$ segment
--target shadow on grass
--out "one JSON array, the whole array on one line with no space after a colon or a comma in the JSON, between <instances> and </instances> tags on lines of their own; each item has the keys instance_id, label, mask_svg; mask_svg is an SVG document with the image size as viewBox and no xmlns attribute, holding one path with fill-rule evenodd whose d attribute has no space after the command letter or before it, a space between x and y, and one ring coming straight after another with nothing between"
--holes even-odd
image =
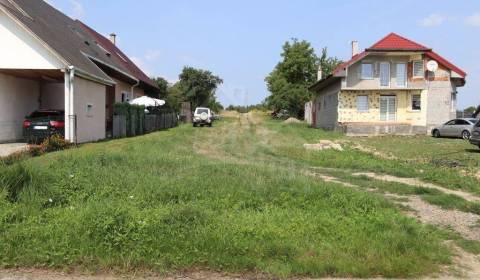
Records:
<instances>
[{"instance_id":1,"label":"shadow on grass","mask_svg":"<svg viewBox=\"0 0 480 280\"><path fill-rule=\"evenodd\" d=\"M480 154L480 149L465 149L465 151L469 153L473 153Z\"/></svg>"}]
</instances>

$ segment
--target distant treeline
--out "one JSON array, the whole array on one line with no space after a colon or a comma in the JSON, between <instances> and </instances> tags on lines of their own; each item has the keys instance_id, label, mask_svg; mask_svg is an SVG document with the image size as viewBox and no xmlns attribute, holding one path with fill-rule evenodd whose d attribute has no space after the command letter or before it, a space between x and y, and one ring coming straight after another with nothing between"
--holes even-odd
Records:
<instances>
[{"instance_id":1,"label":"distant treeline","mask_svg":"<svg viewBox=\"0 0 480 280\"><path fill-rule=\"evenodd\" d=\"M268 109L266 105L264 104L257 104L255 105L241 106L237 106L231 105L226 108L226 110L232 111L236 111L240 113L247 113L253 110L266 110Z\"/></svg>"}]
</instances>

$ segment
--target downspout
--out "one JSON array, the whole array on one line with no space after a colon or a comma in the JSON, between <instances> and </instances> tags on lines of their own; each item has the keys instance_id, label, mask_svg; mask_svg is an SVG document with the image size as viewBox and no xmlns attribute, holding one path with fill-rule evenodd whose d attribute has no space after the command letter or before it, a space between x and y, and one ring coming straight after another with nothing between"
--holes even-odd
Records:
<instances>
[{"instance_id":1,"label":"downspout","mask_svg":"<svg viewBox=\"0 0 480 280\"><path fill-rule=\"evenodd\" d=\"M132 100L135 98L134 93L134 89L140 85L140 80L137 80L137 83L131 87L131 90Z\"/></svg>"}]
</instances>

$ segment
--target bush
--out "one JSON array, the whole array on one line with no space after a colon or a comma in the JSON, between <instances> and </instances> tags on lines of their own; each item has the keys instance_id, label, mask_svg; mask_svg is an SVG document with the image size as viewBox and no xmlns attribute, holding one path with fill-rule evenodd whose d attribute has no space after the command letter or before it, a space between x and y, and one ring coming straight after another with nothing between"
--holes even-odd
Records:
<instances>
[{"instance_id":1,"label":"bush","mask_svg":"<svg viewBox=\"0 0 480 280\"><path fill-rule=\"evenodd\" d=\"M114 106L114 115L122 115L126 117L127 136L131 136L140 135L144 134L144 128L145 108L144 106L134 105L127 103L116 103Z\"/></svg>"},{"instance_id":2,"label":"bush","mask_svg":"<svg viewBox=\"0 0 480 280\"><path fill-rule=\"evenodd\" d=\"M36 157L34 156L39 156L49 152L52 152L64 150L69 148L73 145L71 143L65 140L62 136L58 135L54 135L46 139L39 145L35 145L30 147L28 152L29 152L31 156Z\"/></svg>"}]
</instances>

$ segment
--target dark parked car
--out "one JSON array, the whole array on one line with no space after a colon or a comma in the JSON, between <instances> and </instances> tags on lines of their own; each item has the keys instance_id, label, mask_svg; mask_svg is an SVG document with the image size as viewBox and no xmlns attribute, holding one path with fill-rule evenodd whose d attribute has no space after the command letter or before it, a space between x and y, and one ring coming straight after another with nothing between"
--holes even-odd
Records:
<instances>
[{"instance_id":1,"label":"dark parked car","mask_svg":"<svg viewBox=\"0 0 480 280\"><path fill-rule=\"evenodd\" d=\"M469 140L471 144L478 146L480 149L480 121L479 121L472 130L471 136Z\"/></svg>"},{"instance_id":2,"label":"dark parked car","mask_svg":"<svg viewBox=\"0 0 480 280\"><path fill-rule=\"evenodd\" d=\"M56 135L64 136L65 119L63 111L55 110L39 110L34 112L27 116L23 123L24 133L25 139L29 142L38 143L51 136Z\"/></svg>"}]
</instances>

